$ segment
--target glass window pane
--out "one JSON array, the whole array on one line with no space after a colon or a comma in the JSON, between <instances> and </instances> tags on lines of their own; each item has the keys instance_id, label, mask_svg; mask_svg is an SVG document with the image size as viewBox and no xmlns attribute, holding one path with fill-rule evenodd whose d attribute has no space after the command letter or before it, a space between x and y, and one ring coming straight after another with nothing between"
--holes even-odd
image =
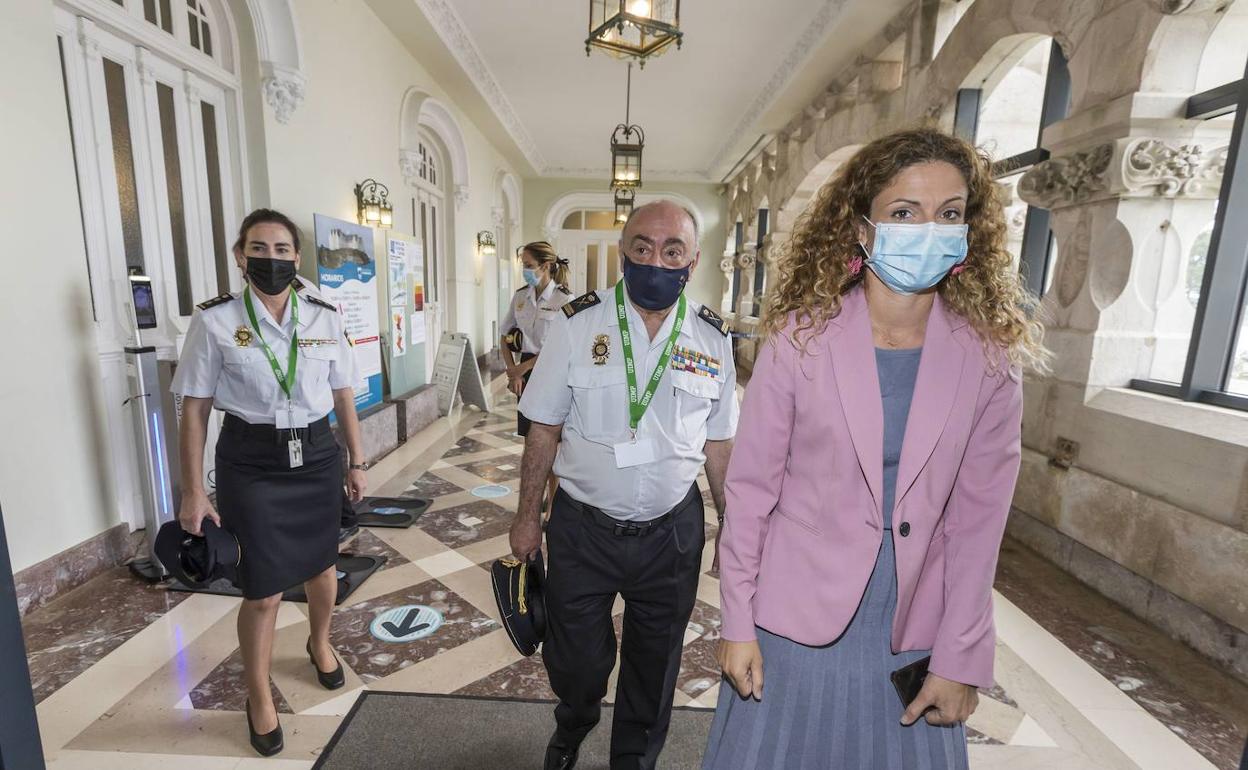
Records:
<instances>
[{"instance_id":1,"label":"glass window pane","mask_svg":"<svg viewBox=\"0 0 1248 770\"><path fill-rule=\"evenodd\" d=\"M105 57L103 61L104 75L111 133L125 255L127 266L145 274L141 221L138 201L132 142L129 121L124 66Z\"/></svg>"},{"instance_id":2,"label":"glass window pane","mask_svg":"<svg viewBox=\"0 0 1248 770\"><path fill-rule=\"evenodd\" d=\"M587 245L586 256L586 292L598 290L598 244L595 243Z\"/></svg>"},{"instance_id":3,"label":"glass window pane","mask_svg":"<svg viewBox=\"0 0 1248 770\"><path fill-rule=\"evenodd\" d=\"M152 24L159 25L156 8L156 0L144 0L144 14L145 20Z\"/></svg>"},{"instance_id":4,"label":"glass window pane","mask_svg":"<svg viewBox=\"0 0 1248 770\"><path fill-rule=\"evenodd\" d=\"M618 243L610 243L607 249L607 287L613 287L620 280L620 261L619 256Z\"/></svg>"},{"instance_id":5,"label":"glass window pane","mask_svg":"<svg viewBox=\"0 0 1248 770\"><path fill-rule=\"evenodd\" d=\"M1228 377L1225 387L1225 391L1243 396L1248 396L1248 293L1245 293L1245 304L1241 311L1238 331L1228 372Z\"/></svg>"},{"instance_id":6,"label":"glass window pane","mask_svg":"<svg viewBox=\"0 0 1248 770\"><path fill-rule=\"evenodd\" d=\"M589 211L585 212L585 229L590 230L611 230L616 229L614 210L609 211Z\"/></svg>"},{"instance_id":7,"label":"glass window pane","mask_svg":"<svg viewBox=\"0 0 1248 770\"><path fill-rule=\"evenodd\" d=\"M86 254L86 233L85 220L82 216L83 208L81 189L81 182L78 176L78 161L76 153L76 145L74 137L73 117L69 99L69 91L64 53L64 40L58 35L57 40L62 75L63 91L65 98L65 103L70 132L71 148L71 154L73 158L76 184L75 189L79 205L80 223L84 246L84 258ZM98 320L93 284L91 280L90 259L85 259L88 277L88 287L91 294L92 314L93 320Z\"/></svg>"},{"instance_id":8,"label":"glass window pane","mask_svg":"<svg viewBox=\"0 0 1248 770\"><path fill-rule=\"evenodd\" d=\"M185 220L185 215L173 89L163 83L157 83L157 94L170 221L175 278L177 287L178 313L182 316L190 316L193 311L193 301Z\"/></svg>"},{"instance_id":9,"label":"glass window pane","mask_svg":"<svg viewBox=\"0 0 1248 770\"><path fill-rule=\"evenodd\" d=\"M425 274L428 286L427 292L432 301L437 301L437 283L433 271L434 261L430 252L428 237L428 215L426 202L420 201L419 236L421 240L425 266Z\"/></svg>"},{"instance_id":10,"label":"glass window pane","mask_svg":"<svg viewBox=\"0 0 1248 770\"><path fill-rule=\"evenodd\" d=\"M161 18L160 25L163 30L171 34L173 33L172 13L170 0L160 0Z\"/></svg>"},{"instance_id":11,"label":"glass window pane","mask_svg":"<svg viewBox=\"0 0 1248 770\"><path fill-rule=\"evenodd\" d=\"M575 211L567 216L564 221L562 227L563 229L572 230L577 230L582 229L581 211Z\"/></svg>"},{"instance_id":12,"label":"glass window pane","mask_svg":"<svg viewBox=\"0 0 1248 770\"><path fill-rule=\"evenodd\" d=\"M229 291L229 274L231 261L225 233L218 141L214 106L207 102L201 102L201 107L206 163L206 174L208 185L213 256L216 268L218 291L224 293Z\"/></svg>"},{"instance_id":13,"label":"glass window pane","mask_svg":"<svg viewBox=\"0 0 1248 770\"><path fill-rule=\"evenodd\" d=\"M429 240L431 251L432 274L435 285L438 279L438 272L441 254L438 237L439 225L439 216L437 203L430 202L430 236Z\"/></svg>"},{"instance_id":14,"label":"glass window pane","mask_svg":"<svg viewBox=\"0 0 1248 770\"><path fill-rule=\"evenodd\" d=\"M192 12L188 12L188 25L191 45L197 49L201 49L199 29L199 21L197 16Z\"/></svg>"},{"instance_id":15,"label":"glass window pane","mask_svg":"<svg viewBox=\"0 0 1248 770\"><path fill-rule=\"evenodd\" d=\"M202 24L202 49L205 54L212 56L213 54L213 49L210 26L206 20Z\"/></svg>"},{"instance_id":16,"label":"glass window pane","mask_svg":"<svg viewBox=\"0 0 1248 770\"><path fill-rule=\"evenodd\" d=\"M980 112L976 143L988 152L995 162L1036 148L1038 141L1045 85L1052 40L1048 37L1025 42L1008 57L1002 65L1009 68L998 75L999 70L994 70L982 86L985 90Z\"/></svg>"},{"instance_id":17,"label":"glass window pane","mask_svg":"<svg viewBox=\"0 0 1248 770\"><path fill-rule=\"evenodd\" d=\"M1028 204L1019 197L1017 186L1024 173L1017 173L997 180L1000 190L1000 194L1005 216L1007 232L1006 247L1012 257L1015 267L1019 265L1028 210Z\"/></svg>"},{"instance_id":18,"label":"glass window pane","mask_svg":"<svg viewBox=\"0 0 1248 770\"><path fill-rule=\"evenodd\" d=\"M1156 309L1153 330L1155 343L1147 379L1173 383L1182 382L1186 368L1196 311L1201 299L1204 271L1217 209L1216 200L1176 201L1169 228L1178 244L1179 260L1178 270L1168 269L1162 259L1163 249L1144 243L1137 258L1141 270L1148 270L1147 275L1160 277L1142 284L1149 287L1156 286L1155 294L1142 296L1145 303L1151 303Z\"/></svg>"}]
</instances>

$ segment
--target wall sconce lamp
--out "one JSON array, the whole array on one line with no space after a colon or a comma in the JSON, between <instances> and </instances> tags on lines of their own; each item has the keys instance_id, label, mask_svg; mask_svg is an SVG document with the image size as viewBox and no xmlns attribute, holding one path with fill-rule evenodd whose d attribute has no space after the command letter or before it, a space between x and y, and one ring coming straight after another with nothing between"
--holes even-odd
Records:
<instances>
[{"instance_id":1,"label":"wall sconce lamp","mask_svg":"<svg viewBox=\"0 0 1248 770\"><path fill-rule=\"evenodd\" d=\"M354 191L357 203L357 216L359 224L386 229L390 229L393 224L393 209L388 200L389 190L385 185L370 178L356 185Z\"/></svg>"},{"instance_id":2,"label":"wall sconce lamp","mask_svg":"<svg viewBox=\"0 0 1248 770\"><path fill-rule=\"evenodd\" d=\"M495 256L497 252L496 243L493 232L486 230L478 232L476 239L479 253L483 256Z\"/></svg>"}]
</instances>

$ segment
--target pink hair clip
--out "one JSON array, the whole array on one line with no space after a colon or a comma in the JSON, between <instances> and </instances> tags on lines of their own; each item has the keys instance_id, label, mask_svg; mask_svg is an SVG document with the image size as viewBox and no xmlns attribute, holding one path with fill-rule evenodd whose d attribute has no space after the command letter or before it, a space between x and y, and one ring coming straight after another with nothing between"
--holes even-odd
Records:
<instances>
[{"instance_id":1,"label":"pink hair clip","mask_svg":"<svg viewBox=\"0 0 1248 770\"><path fill-rule=\"evenodd\" d=\"M951 271L951 275L957 275L964 271L965 267L965 263L959 264L954 267Z\"/></svg>"},{"instance_id":2,"label":"pink hair clip","mask_svg":"<svg viewBox=\"0 0 1248 770\"><path fill-rule=\"evenodd\" d=\"M862 272L863 260L860 255L855 255L850 261L848 267L851 276L856 276Z\"/></svg>"}]
</instances>

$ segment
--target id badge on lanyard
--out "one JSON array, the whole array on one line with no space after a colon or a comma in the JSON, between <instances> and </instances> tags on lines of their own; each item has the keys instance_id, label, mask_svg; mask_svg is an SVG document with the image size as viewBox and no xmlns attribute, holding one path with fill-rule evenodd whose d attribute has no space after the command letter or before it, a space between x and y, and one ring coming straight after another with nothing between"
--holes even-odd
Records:
<instances>
[{"instance_id":1,"label":"id badge on lanyard","mask_svg":"<svg viewBox=\"0 0 1248 770\"><path fill-rule=\"evenodd\" d=\"M279 410L275 420L277 430L290 430L290 437L288 441L289 467L293 469L303 466L303 449L301 440L296 432L298 428L307 426L307 414L302 410L295 410L292 405L292 394L296 376L298 345L298 295L292 291L290 296L292 325L296 330L291 339L286 372L282 371L281 367L274 353L263 337L256 315L248 286L244 288L243 294L244 304L250 321L255 331L261 348L269 362L280 388L286 396L286 404L285 415Z\"/></svg>"}]
</instances>

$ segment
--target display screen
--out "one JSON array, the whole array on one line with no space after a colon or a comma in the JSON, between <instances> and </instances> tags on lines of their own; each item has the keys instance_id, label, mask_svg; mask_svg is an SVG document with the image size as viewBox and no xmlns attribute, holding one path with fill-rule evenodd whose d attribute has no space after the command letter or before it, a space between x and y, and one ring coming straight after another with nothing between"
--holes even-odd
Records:
<instances>
[{"instance_id":1,"label":"display screen","mask_svg":"<svg viewBox=\"0 0 1248 770\"><path fill-rule=\"evenodd\" d=\"M150 329L158 327L156 311L150 278L142 276L130 276L134 308L138 329Z\"/></svg>"}]
</instances>

